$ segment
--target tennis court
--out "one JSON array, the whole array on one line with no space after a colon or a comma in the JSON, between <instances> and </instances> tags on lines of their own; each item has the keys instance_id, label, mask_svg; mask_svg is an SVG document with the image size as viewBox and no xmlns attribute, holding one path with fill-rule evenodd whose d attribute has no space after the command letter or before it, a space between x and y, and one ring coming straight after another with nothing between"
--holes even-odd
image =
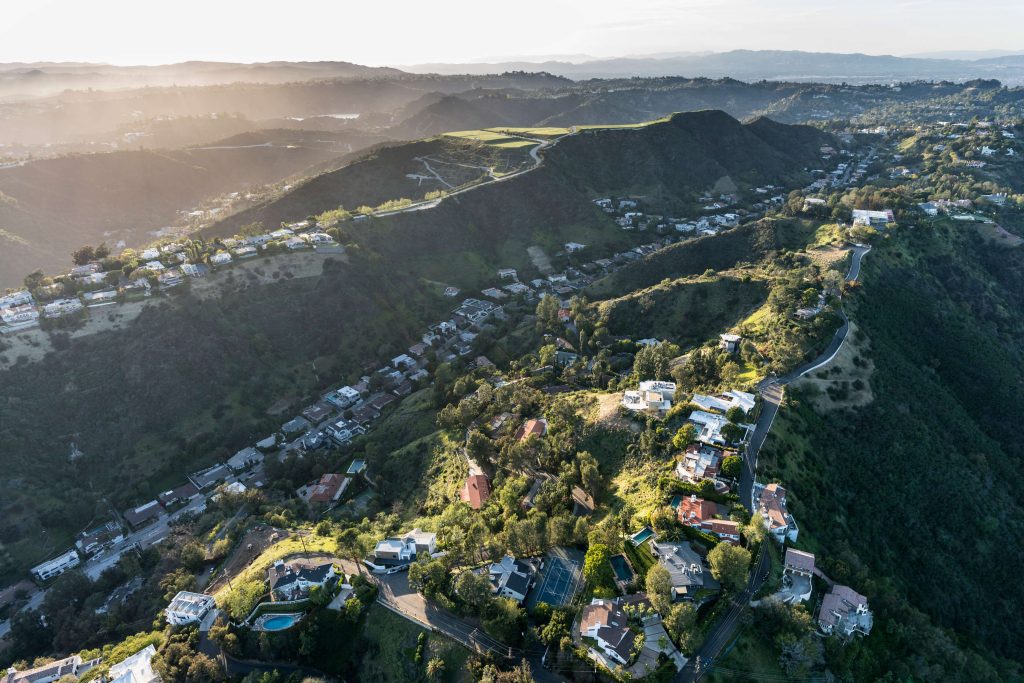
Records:
<instances>
[{"instance_id":1,"label":"tennis court","mask_svg":"<svg viewBox=\"0 0 1024 683\"><path fill-rule=\"evenodd\" d=\"M529 601L531 607L539 602L545 602L553 606L562 606L570 603L582 586L582 562L580 558L571 557L560 549L555 549L549 553L543 575Z\"/></svg>"}]
</instances>

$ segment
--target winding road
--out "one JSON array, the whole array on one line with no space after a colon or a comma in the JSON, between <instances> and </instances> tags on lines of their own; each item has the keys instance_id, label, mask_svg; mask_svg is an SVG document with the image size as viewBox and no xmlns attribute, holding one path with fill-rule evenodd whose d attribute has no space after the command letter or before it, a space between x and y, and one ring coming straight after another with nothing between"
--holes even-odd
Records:
<instances>
[{"instance_id":1,"label":"winding road","mask_svg":"<svg viewBox=\"0 0 1024 683\"><path fill-rule=\"evenodd\" d=\"M761 411L746 449L740 484L740 501L753 513L753 489L756 478L758 456L778 412L786 385L830 362L846 342L849 331L849 319L841 307L839 311L843 321L827 348L817 357L781 377L767 378L757 386L762 399ZM676 676L677 683L690 683L698 681L712 669L715 660L734 637L743 611L748 608L751 599L760 590L768 576L771 564L770 556L762 544L749 575L747 586L743 592L733 598L728 611L709 632L696 654ZM855 283L860 277L862 259L870 250L869 246L853 245L851 264L845 280Z\"/></svg>"}]
</instances>

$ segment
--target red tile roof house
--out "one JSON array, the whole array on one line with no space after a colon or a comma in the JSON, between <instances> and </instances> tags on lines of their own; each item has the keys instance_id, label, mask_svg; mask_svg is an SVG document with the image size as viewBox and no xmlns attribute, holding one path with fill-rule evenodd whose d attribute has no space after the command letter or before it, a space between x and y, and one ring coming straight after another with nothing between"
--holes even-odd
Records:
<instances>
[{"instance_id":1,"label":"red tile roof house","mask_svg":"<svg viewBox=\"0 0 1024 683\"><path fill-rule=\"evenodd\" d=\"M461 500L469 504L472 509L478 510L484 505L491 495L491 489L490 484L486 476L482 474L477 474L468 476L460 493Z\"/></svg>"},{"instance_id":2,"label":"red tile roof house","mask_svg":"<svg viewBox=\"0 0 1024 683\"><path fill-rule=\"evenodd\" d=\"M728 510L716 503L699 498L695 494L681 500L677 510L678 519L681 523L713 534L720 539L735 543L739 543L740 535L739 524L726 518Z\"/></svg>"},{"instance_id":3,"label":"red tile roof house","mask_svg":"<svg viewBox=\"0 0 1024 683\"><path fill-rule=\"evenodd\" d=\"M300 495L306 499L308 503L327 503L336 502L347 486L348 479L342 474L333 473L323 474L320 480L307 486L300 490Z\"/></svg>"},{"instance_id":4,"label":"red tile roof house","mask_svg":"<svg viewBox=\"0 0 1024 683\"><path fill-rule=\"evenodd\" d=\"M526 421L517 432L515 436L515 441L522 441L532 436L542 437L546 435L548 426L546 420L542 419L532 419Z\"/></svg>"},{"instance_id":5,"label":"red tile roof house","mask_svg":"<svg viewBox=\"0 0 1024 683\"><path fill-rule=\"evenodd\" d=\"M793 542L797 541L799 530L793 517L788 512L786 497L787 493L783 487L776 483L766 485L760 496L758 506L759 511L763 517L768 530L780 544L787 538Z\"/></svg>"}]
</instances>

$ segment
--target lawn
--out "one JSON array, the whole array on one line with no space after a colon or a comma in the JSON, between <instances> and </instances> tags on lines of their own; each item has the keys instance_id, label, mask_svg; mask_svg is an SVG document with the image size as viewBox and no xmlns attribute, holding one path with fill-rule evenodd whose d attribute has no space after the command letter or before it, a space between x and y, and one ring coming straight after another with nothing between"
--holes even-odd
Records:
<instances>
[{"instance_id":1,"label":"lawn","mask_svg":"<svg viewBox=\"0 0 1024 683\"><path fill-rule=\"evenodd\" d=\"M305 552L337 553L337 543L333 537L324 537L311 533L303 537L293 536L280 541L269 547L262 553L243 571L236 577L232 577L233 581L260 580L265 579L267 569L278 559ZM215 598L222 599L231 590L226 584L214 593Z\"/></svg>"},{"instance_id":2,"label":"lawn","mask_svg":"<svg viewBox=\"0 0 1024 683\"><path fill-rule=\"evenodd\" d=\"M556 137L566 135L571 132L569 128L561 127L504 127L489 129L497 132L506 133L517 135L527 135L539 137Z\"/></svg>"},{"instance_id":3,"label":"lawn","mask_svg":"<svg viewBox=\"0 0 1024 683\"><path fill-rule=\"evenodd\" d=\"M624 545L624 553L627 557L632 565L635 573L637 583L641 582L646 576L648 569L657 562L650 550L647 541L635 547L632 543L627 541Z\"/></svg>"},{"instance_id":4,"label":"lawn","mask_svg":"<svg viewBox=\"0 0 1024 683\"><path fill-rule=\"evenodd\" d=\"M358 678L362 681L426 681L426 664L433 658L441 658L445 663L445 673L439 680L451 683L472 680L465 666L470 651L437 633L428 633L426 649L421 663L417 664L414 660L419 634L427 632L415 624L377 604L370 607L365 620L363 634L366 644Z\"/></svg>"}]
</instances>

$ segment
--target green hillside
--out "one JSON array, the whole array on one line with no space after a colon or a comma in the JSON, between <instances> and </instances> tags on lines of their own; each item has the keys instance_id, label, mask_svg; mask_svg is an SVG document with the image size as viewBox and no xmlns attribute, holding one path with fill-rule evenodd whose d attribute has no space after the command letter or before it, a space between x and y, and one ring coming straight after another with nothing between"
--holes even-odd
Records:
<instances>
[{"instance_id":1,"label":"green hillside","mask_svg":"<svg viewBox=\"0 0 1024 683\"><path fill-rule=\"evenodd\" d=\"M1024 602L1024 589L1017 578L1024 527L1023 482L1024 446L1019 433L1024 410L1024 253L984 243L973 231L940 226L912 228L885 241L865 259L864 285L851 301L858 341L876 367L870 378L871 403L851 410L814 411L811 404L829 406L807 390L793 390L769 437L763 461L767 478L781 477L794 492L793 512L801 525L801 544L826 557L823 569L836 580L861 587L878 611L877 632L841 653L853 680L874 680L886 673L900 680L1015 680L1022 674L1018 666L1001 663L997 657L1018 657L1024 632L1016 618L1017 606ZM993 653L985 661L975 652ZM849 381L840 393L855 389Z\"/></svg>"}]
</instances>

